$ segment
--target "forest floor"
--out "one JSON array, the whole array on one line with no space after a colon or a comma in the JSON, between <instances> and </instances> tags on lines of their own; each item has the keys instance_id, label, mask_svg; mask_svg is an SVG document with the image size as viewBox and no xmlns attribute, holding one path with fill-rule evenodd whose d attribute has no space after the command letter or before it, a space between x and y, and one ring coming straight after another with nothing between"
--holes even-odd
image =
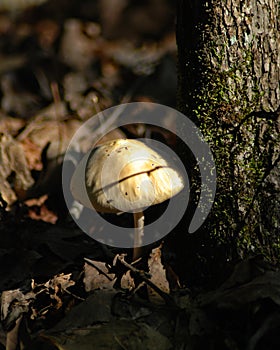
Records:
<instances>
[{"instance_id":1,"label":"forest floor","mask_svg":"<svg viewBox=\"0 0 280 350\"><path fill-rule=\"evenodd\" d=\"M173 1L156 0L144 1L101 1L50 0L39 5L25 8L19 6L27 2L14 0L0 5L0 266L1 316L0 349L44 350L131 349L178 349L273 349L280 346L277 330L280 326L280 275L278 270L266 264L260 257L240 262L232 270L232 274L216 289L194 293L185 286L170 266L162 261L162 244L154 245L144 258L150 272L144 275L140 265L131 265L131 251L104 246L86 235L73 221L64 202L61 179L61 168L64 154L72 137L81 125L104 109L126 102L155 102L172 107L176 106L177 75L176 68L175 9ZM115 130L106 137L110 139L122 137L137 138L147 135L171 145L174 141L171 134L158 128L131 124ZM124 215L118 219L125 225L131 218Z\"/></svg>"}]
</instances>

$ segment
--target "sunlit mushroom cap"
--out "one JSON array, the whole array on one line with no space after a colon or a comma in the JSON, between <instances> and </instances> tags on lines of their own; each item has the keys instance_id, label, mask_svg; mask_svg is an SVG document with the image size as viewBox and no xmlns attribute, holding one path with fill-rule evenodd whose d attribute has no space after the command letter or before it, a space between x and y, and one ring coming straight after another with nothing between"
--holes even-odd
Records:
<instances>
[{"instance_id":1,"label":"sunlit mushroom cap","mask_svg":"<svg viewBox=\"0 0 280 350\"><path fill-rule=\"evenodd\" d=\"M72 178L71 185L71 190L75 199L79 201L84 205L88 207L94 206L97 211L104 212L134 212L142 210L152 205L160 203L172 197L180 192L184 186L183 178L171 163L165 159L157 152L140 141L136 140L122 139L117 139L103 144L92 151L86 162L83 159L76 169ZM85 181L87 197L82 189L82 181Z\"/></svg>"}]
</instances>

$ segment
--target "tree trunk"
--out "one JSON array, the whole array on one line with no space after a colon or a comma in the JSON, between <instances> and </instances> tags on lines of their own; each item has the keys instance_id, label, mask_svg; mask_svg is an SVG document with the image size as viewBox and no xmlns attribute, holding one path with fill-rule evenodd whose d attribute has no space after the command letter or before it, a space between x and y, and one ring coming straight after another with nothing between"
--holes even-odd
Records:
<instances>
[{"instance_id":1,"label":"tree trunk","mask_svg":"<svg viewBox=\"0 0 280 350\"><path fill-rule=\"evenodd\" d=\"M232 0L218 1L212 0L205 2L201 0L188 1L178 0L178 17L177 34L179 54L180 83L179 87L181 102L190 108L198 106L195 102L196 96L192 86L201 87L201 79L205 79L210 74L216 73L224 79L220 83L227 83L223 88L222 102L230 108L234 115L243 114L249 107L254 110L275 111L279 108L280 94L280 55L279 0Z\"/></svg>"},{"instance_id":2,"label":"tree trunk","mask_svg":"<svg viewBox=\"0 0 280 350\"><path fill-rule=\"evenodd\" d=\"M177 36L178 50L178 108L197 123L209 144L214 154L218 174L216 199L207 223L202 231L211 238L211 244L227 247L222 260L227 260L253 254L262 253L271 261L276 262L280 257L280 173L279 164L280 144L279 140L280 128L279 108L280 104L280 7L279 0L211 0L207 1L197 0L178 0ZM204 248L204 253L207 261L210 255Z\"/></svg>"}]
</instances>

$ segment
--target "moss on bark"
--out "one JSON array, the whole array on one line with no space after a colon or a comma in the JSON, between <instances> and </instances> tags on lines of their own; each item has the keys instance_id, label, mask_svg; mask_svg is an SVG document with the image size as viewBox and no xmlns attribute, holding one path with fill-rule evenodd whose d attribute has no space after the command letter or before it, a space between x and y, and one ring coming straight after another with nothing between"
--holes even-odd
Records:
<instances>
[{"instance_id":1,"label":"moss on bark","mask_svg":"<svg viewBox=\"0 0 280 350\"><path fill-rule=\"evenodd\" d=\"M280 206L280 174L279 163L280 157L279 120L280 92L279 88L280 66L276 64L280 59L280 53L276 51L275 41L280 38L277 28L279 17L279 4L277 0L271 1L266 5L256 1L242 1L233 0L201 2L197 0L193 2L178 1L178 17L177 28L179 85L178 90L178 108L198 124L205 138L209 143L215 158L218 177L216 200L207 224L203 229L213 238L217 245L224 245L230 247L224 257L225 260L261 253L270 261L278 262L280 258L279 216ZM268 72L271 79L266 78Z\"/></svg>"}]
</instances>

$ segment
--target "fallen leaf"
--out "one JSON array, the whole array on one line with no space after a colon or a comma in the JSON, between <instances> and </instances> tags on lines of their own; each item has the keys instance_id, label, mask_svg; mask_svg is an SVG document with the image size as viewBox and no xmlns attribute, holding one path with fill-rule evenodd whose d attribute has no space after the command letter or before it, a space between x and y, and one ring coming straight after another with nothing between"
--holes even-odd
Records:
<instances>
[{"instance_id":1,"label":"fallen leaf","mask_svg":"<svg viewBox=\"0 0 280 350\"><path fill-rule=\"evenodd\" d=\"M48 288L50 288L55 289L58 285L62 291L64 291L68 288L76 284L75 283L71 278L72 274L71 273L67 274L62 273L55 276L47 282L44 285Z\"/></svg>"},{"instance_id":2,"label":"fallen leaf","mask_svg":"<svg viewBox=\"0 0 280 350\"><path fill-rule=\"evenodd\" d=\"M18 198L23 198L28 188L29 188L33 185L34 181L28 168L27 162L25 156L24 151L21 145L8 134L0 133L0 191L4 200L10 205Z\"/></svg>"},{"instance_id":3,"label":"fallen leaf","mask_svg":"<svg viewBox=\"0 0 280 350\"><path fill-rule=\"evenodd\" d=\"M109 272L105 262L95 261L91 260L90 263L85 263L84 270L84 278L85 290L88 292L98 289L113 289L113 286L115 282L115 275Z\"/></svg>"},{"instance_id":4,"label":"fallen leaf","mask_svg":"<svg viewBox=\"0 0 280 350\"><path fill-rule=\"evenodd\" d=\"M31 219L36 220L40 220L54 224L55 224L58 218L56 214L47 208L46 204L45 203L48 197L47 195L44 195L39 198L35 198L24 201L28 208L28 215Z\"/></svg>"},{"instance_id":5,"label":"fallen leaf","mask_svg":"<svg viewBox=\"0 0 280 350\"><path fill-rule=\"evenodd\" d=\"M169 286L168 282L166 278L166 273L161 261L161 249L162 245L160 245L160 246L153 249L151 253L148 261L149 271L151 276L150 280L165 293L169 293ZM161 297L149 286L147 286L148 288L149 298L153 301L162 303L163 301Z\"/></svg>"},{"instance_id":6,"label":"fallen leaf","mask_svg":"<svg viewBox=\"0 0 280 350\"><path fill-rule=\"evenodd\" d=\"M35 299L35 295L32 291L25 294L19 289L14 289L16 290L3 291L1 297L1 319L3 323L6 330L13 328L16 321L22 314L28 312L30 303Z\"/></svg>"},{"instance_id":7,"label":"fallen leaf","mask_svg":"<svg viewBox=\"0 0 280 350\"><path fill-rule=\"evenodd\" d=\"M172 350L172 345L167 338L151 327L143 323L126 320L119 320L117 321L112 321L104 325L98 325L82 329L78 329L59 334L50 332L43 334L43 337L50 340L61 350L88 350L93 349L93 344L95 349L103 349L118 350L122 349L145 350Z\"/></svg>"},{"instance_id":8,"label":"fallen leaf","mask_svg":"<svg viewBox=\"0 0 280 350\"><path fill-rule=\"evenodd\" d=\"M72 308L60 322L53 327L52 331L54 332L69 331L73 329L84 328L91 326L93 324L99 324L105 322L109 322L113 317L111 311L111 306L112 300L116 293L116 291L103 291L96 291L80 303Z\"/></svg>"},{"instance_id":9,"label":"fallen leaf","mask_svg":"<svg viewBox=\"0 0 280 350\"><path fill-rule=\"evenodd\" d=\"M263 260L262 256L256 256L249 259L243 260L235 266L232 273L220 287L213 291L205 293L198 297L197 301L203 305L215 305L222 308L235 308L247 303L266 298L271 298L276 304L280 306L280 271L274 269Z\"/></svg>"},{"instance_id":10,"label":"fallen leaf","mask_svg":"<svg viewBox=\"0 0 280 350\"><path fill-rule=\"evenodd\" d=\"M17 118L10 117L4 114L0 110L0 129L1 131L11 135L13 137L17 135L19 131L25 124L24 120Z\"/></svg>"},{"instance_id":11,"label":"fallen leaf","mask_svg":"<svg viewBox=\"0 0 280 350\"><path fill-rule=\"evenodd\" d=\"M41 171L43 166L42 165L41 156L41 152L37 145L33 143L30 139L26 138L20 142L23 148L26 158L28 167L30 170L34 170Z\"/></svg>"}]
</instances>

